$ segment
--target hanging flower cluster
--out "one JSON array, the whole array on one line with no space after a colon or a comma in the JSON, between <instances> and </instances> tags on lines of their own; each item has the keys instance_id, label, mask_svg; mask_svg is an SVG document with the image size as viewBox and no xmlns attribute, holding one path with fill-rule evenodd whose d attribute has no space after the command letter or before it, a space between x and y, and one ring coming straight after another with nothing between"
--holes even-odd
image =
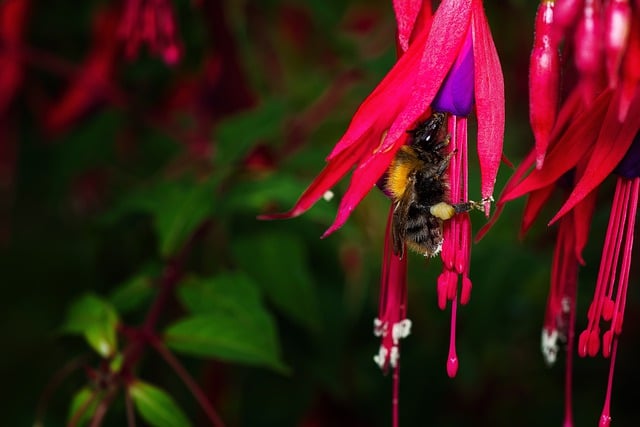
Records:
<instances>
[{"instance_id":1,"label":"hanging flower cluster","mask_svg":"<svg viewBox=\"0 0 640 427\"><path fill-rule=\"evenodd\" d=\"M601 350L604 357L611 358L610 376L599 426L608 426L611 418L609 409L617 343L622 329L640 184L640 91L640 10L628 0L541 0L535 24L536 30L530 65L530 119L536 145L507 184L497 204L499 213L505 202L528 195L521 230L525 233L557 187L564 192L565 202L549 223L558 223L558 234L552 268L551 284L542 336L542 350L548 364L555 361L561 341L567 341L565 426L572 426L571 393L571 376L578 273L579 265L583 264L582 251L587 242L597 190L608 176L615 175L616 187L594 297L588 312L588 326L578 337L577 350L581 356L596 356ZM569 54L565 66L561 71L560 48Z\"/></svg>"},{"instance_id":2,"label":"hanging flower cluster","mask_svg":"<svg viewBox=\"0 0 640 427\"><path fill-rule=\"evenodd\" d=\"M385 174L399 149L409 142L409 131L434 112L446 113L448 123L450 162L447 175L450 180L449 204L467 203L467 119L474 112L478 120L477 149L481 172L483 207L487 215L502 151L504 120L504 93L502 72L481 0L443 0L433 15L431 2L419 0L395 0L394 5L398 26L397 41L399 57L395 65L359 108L346 131L327 158L328 164L307 189L290 211L264 217L270 219L295 217L306 211L355 166L351 182L340 203L336 219L322 237L327 236L341 227L358 204L377 182L385 190ZM383 370L394 369L394 425L398 425L397 402L399 355L399 341L410 333L411 323L406 317L407 303L407 257L393 252L391 232L394 207L392 205L387 226L381 284L380 311L374 323L374 333L381 338L381 347L374 360ZM471 285L469 276L471 227L468 213L460 213L445 221L441 254L444 269L437 283L439 307L445 309L448 300L452 302L452 329L447 371L450 376L456 376L458 361L455 348L455 321L458 301L464 304L469 300ZM458 281L462 292L458 298Z\"/></svg>"},{"instance_id":3,"label":"hanging flower cluster","mask_svg":"<svg viewBox=\"0 0 640 427\"><path fill-rule=\"evenodd\" d=\"M167 65L175 65L181 58L181 48L178 42L176 21L170 0L125 0L119 30L119 36L125 43L125 55L130 58L135 57L141 45L146 44L151 54L161 57Z\"/></svg>"}]
</instances>

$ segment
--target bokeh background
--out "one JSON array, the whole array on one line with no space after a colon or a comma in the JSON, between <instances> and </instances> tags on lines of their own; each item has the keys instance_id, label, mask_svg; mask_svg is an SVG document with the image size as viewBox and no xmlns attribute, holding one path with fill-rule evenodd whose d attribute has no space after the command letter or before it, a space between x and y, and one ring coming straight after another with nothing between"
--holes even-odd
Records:
<instances>
[{"instance_id":1,"label":"bokeh background","mask_svg":"<svg viewBox=\"0 0 640 427\"><path fill-rule=\"evenodd\" d=\"M380 344L371 331L376 312L384 232L389 202L379 191L372 191L341 230L323 241L318 238L332 221L346 181L336 187L333 201L321 201L305 215L288 221L257 221L258 214L289 209L324 164L323 160L345 129L355 109L395 61L395 24L391 1L172 0L181 59L171 66L144 45L130 60L123 53L126 43L115 30L125 1L27 1L22 21L2 16L0 55L0 250L1 308L0 394L2 426L29 426L39 419L45 427L67 425L71 396L87 382L87 367L99 366L100 359L81 337L62 333L71 303L88 291L114 304L124 325L139 326L151 306L163 268L180 253L185 277L215 277L239 273L255 284L277 331L281 359L288 371L176 352L229 426L391 426L391 376L383 376L372 359ZM553 368L545 366L539 348L555 231L544 226L550 209L524 240L518 236L522 200L509 205L493 230L473 247L471 276L474 286L470 303L459 311L458 334L459 373L453 381L445 375L450 313L437 308L435 285L441 262L410 255L409 316L413 322L412 335L402 343L400 412L402 426L558 426L562 421L564 354ZM527 71L536 1L504 0L485 4L506 79L507 112L505 155L516 164L533 145L528 125ZM639 347L637 269L633 266L624 331L619 345L612 411L615 426L637 425ZM606 387L608 360L575 359L575 425L596 426ZM135 368L136 375L168 391L195 426L208 425L194 398L158 354L148 349ZM578 330L585 325L611 200L603 190L580 276ZM186 314L176 295L170 297L159 319L158 333ZM104 421L105 426L126 426L123 398L117 398ZM499 190L512 171L503 166L498 179ZM472 215L475 231L487 220L480 214ZM471 194L479 194L477 180L471 183Z\"/></svg>"}]
</instances>

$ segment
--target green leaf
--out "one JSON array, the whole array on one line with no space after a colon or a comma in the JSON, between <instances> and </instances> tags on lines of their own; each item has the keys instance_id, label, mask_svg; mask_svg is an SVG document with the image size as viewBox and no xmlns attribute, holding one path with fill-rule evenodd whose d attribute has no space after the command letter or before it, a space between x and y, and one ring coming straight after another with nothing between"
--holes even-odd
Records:
<instances>
[{"instance_id":1,"label":"green leaf","mask_svg":"<svg viewBox=\"0 0 640 427\"><path fill-rule=\"evenodd\" d=\"M71 401L68 417L68 423L75 419L75 426L80 427L87 424L88 422L93 416L99 401L97 391L93 390L88 387L84 387L75 393Z\"/></svg>"},{"instance_id":2,"label":"green leaf","mask_svg":"<svg viewBox=\"0 0 640 427\"><path fill-rule=\"evenodd\" d=\"M264 102L253 110L236 115L224 121L217 127L215 138L217 142L215 160L216 164L220 166L232 165L248 153L251 148L260 142L269 139L281 138L283 118L286 112L285 106L280 99L272 99Z\"/></svg>"},{"instance_id":3,"label":"green leaf","mask_svg":"<svg viewBox=\"0 0 640 427\"><path fill-rule=\"evenodd\" d=\"M164 201L155 213L154 224L160 239L160 254L166 257L173 254L182 247L186 240L213 210L213 194L212 187L207 185L192 185L183 187L175 186L171 187L165 197Z\"/></svg>"},{"instance_id":4,"label":"green leaf","mask_svg":"<svg viewBox=\"0 0 640 427\"><path fill-rule=\"evenodd\" d=\"M259 288L249 277L241 273L226 273L210 278L201 278L191 277L182 282L177 290L179 299L192 314L208 314L223 311L249 323L261 320L265 317L258 314L263 312L267 313L262 303Z\"/></svg>"},{"instance_id":5,"label":"green leaf","mask_svg":"<svg viewBox=\"0 0 640 427\"><path fill-rule=\"evenodd\" d=\"M184 413L178 406L171 396L157 387L141 381L135 381L128 389L137 410L143 419L152 426L157 427L187 427L192 425Z\"/></svg>"},{"instance_id":6,"label":"green leaf","mask_svg":"<svg viewBox=\"0 0 640 427\"><path fill-rule=\"evenodd\" d=\"M117 345L116 328L119 320L117 313L110 303L93 294L87 294L74 302L68 310L66 320L62 328L63 332L83 335L91 347L105 358L113 355L117 349Z\"/></svg>"},{"instance_id":7,"label":"green leaf","mask_svg":"<svg viewBox=\"0 0 640 427\"><path fill-rule=\"evenodd\" d=\"M123 126L123 115L115 109L107 109L103 113L94 115L86 120L80 122L66 138L63 147L54 150L56 170L50 176L52 181L68 191L69 180L80 172L101 165L112 164L114 155L114 145L112 141L116 140L116 136Z\"/></svg>"},{"instance_id":8,"label":"green leaf","mask_svg":"<svg viewBox=\"0 0 640 427\"><path fill-rule=\"evenodd\" d=\"M165 257L169 257L181 249L185 242L200 224L212 213L214 205L214 191L220 178L216 178L205 182L198 182L191 180L160 182L153 186L139 189L126 196L121 202L105 219L109 221L132 212L143 212L152 215L154 228L158 236L160 254Z\"/></svg>"},{"instance_id":9,"label":"green leaf","mask_svg":"<svg viewBox=\"0 0 640 427\"><path fill-rule=\"evenodd\" d=\"M109 296L109 300L120 313L125 313L133 311L139 308L149 301L154 293L153 280L152 275L143 273L135 276L126 281L113 290Z\"/></svg>"},{"instance_id":10,"label":"green leaf","mask_svg":"<svg viewBox=\"0 0 640 427\"><path fill-rule=\"evenodd\" d=\"M180 300L192 314L169 327L165 333L166 344L176 350L193 356L217 358L229 361L269 367L281 372L286 372L286 368L281 359L278 339L274 321L262 304L257 287L249 278L240 274L229 274L207 279L190 279L181 285L178 291Z\"/></svg>"},{"instance_id":11,"label":"green leaf","mask_svg":"<svg viewBox=\"0 0 640 427\"><path fill-rule=\"evenodd\" d=\"M285 234L265 233L265 234L237 239L232 246L235 259L241 269L251 275L253 279L257 281L271 301L286 315L295 322L313 331L320 330L320 319L314 283L308 269L308 262L303 241L293 236Z\"/></svg>"}]
</instances>

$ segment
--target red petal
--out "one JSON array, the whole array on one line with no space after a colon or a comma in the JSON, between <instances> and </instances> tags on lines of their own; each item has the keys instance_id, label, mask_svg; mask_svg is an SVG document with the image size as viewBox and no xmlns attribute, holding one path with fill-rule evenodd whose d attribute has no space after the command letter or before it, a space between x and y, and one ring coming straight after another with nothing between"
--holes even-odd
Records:
<instances>
[{"instance_id":1,"label":"red petal","mask_svg":"<svg viewBox=\"0 0 640 427\"><path fill-rule=\"evenodd\" d=\"M586 167L585 172L576 185L568 199L551 221L550 225L574 207L602 182L615 168L625 155L640 127L640 92L636 92L636 96L630 106L626 119L622 124L618 120L618 106L619 97L615 97L610 104L592 154Z\"/></svg>"},{"instance_id":2,"label":"red petal","mask_svg":"<svg viewBox=\"0 0 640 427\"><path fill-rule=\"evenodd\" d=\"M389 128L391 122L407 103L415 81L415 73L422 55L427 34L423 32L418 40L414 42L409 49L396 63L370 95L366 98L355 113L347 130L326 159L330 160L339 154L344 150L360 140L375 127L379 130L379 134L370 136L373 140L380 141L383 131Z\"/></svg>"},{"instance_id":3,"label":"red petal","mask_svg":"<svg viewBox=\"0 0 640 427\"><path fill-rule=\"evenodd\" d=\"M94 32L91 51L87 56L77 77L73 79L64 95L50 110L45 117L45 125L51 132L58 132L62 131L89 111L91 107L102 102L106 99L108 88L111 83L118 47L117 33L118 13L115 9L97 10L94 18L93 27Z\"/></svg>"},{"instance_id":4,"label":"red petal","mask_svg":"<svg viewBox=\"0 0 640 427\"><path fill-rule=\"evenodd\" d=\"M535 169L519 184L505 193L500 201L505 202L519 197L525 194L551 184L576 165L581 158L589 151L594 143L600 128L602 119L611 100L611 91L606 91L594 101L590 109L576 116L568 129L551 149L546 157L543 169Z\"/></svg>"},{"instance_id":5,"label":"red petal","mask_svg":"<svg viewBox=\"0 0 640 427\"><path fill-rule=\"evenodd\" d=\"M536 167L540 169L542 167L557 114L559 92L560 70L560 54L554 34L554 1L540 2L536 17L534 45L531 53L529 75L529 115L531 127L535 138L535 144L537 155Z\"/></svg>"},{"instance_id":6,"label":"red petal","mask_svg":"<svg viewBox=\"0 0 640 427\"><path fill-rule=\"evenodd\" d=\"M615 88L618 83L618 77L623 56L628 44L632 14L631 7L628 0L612 0L606 4L604 13L605 27L604 33L605 37L605 44L606 69L610 88Z\"/></svg>"},{"instance_id":7,"label":"red petal","mask_svg":"<svg viewBox=\"0 0 640 427\"><path fill-rule=\"evenodd\" d=\"M585 262L582 256L582 252L588 240L591 221L596 204L597 191L592 191L589 195L585 197L573 211L575 232L575 246L574 251L576 259L584 266Z\"/></svg>"},{"instance_id":8,"label":"red petal","mask_svg":"<svg viewBox=\"0 0 640 427\"><path fill-rule=\"evenodd\" d=\"M619 115L619 121L624 120L630 103L640 82L640 19L632 19L628 46L623 60L621 81L622 91L622 95L620 100Z\"/></svg>"},{"instance_id":9,"label":"red petal","mask_svg":"<svg viewBox=\"0 0 640 427\"><path fill-rule=\"evenodd\" d=\"M516 170L505 185L496 205L496 210L491 218L478 232L474 240L476 242L482 239L486 233L490 230L497 221L503 210L505 205L502 196L518 185L522 178L529 170L533 166L535 159L535 151L531 151Z\"/></svg>"},{"instance_id":10,"label":"red petal","mask_svg":"<svg viewBox=\"0 0 640 427\"><path fill-rule=\"evenodd\" d=\"M21 61L22 35L25 25L26 16L28 11L29 2L25 0L6 0L0 6L0 116L7 109L14 95L21 83L23 75Z\"/></svg>"},{"instance_id":11,"label":"red petal","mask_svg":"<svg viewBox=\"0 0 640 427\"><path fill-rule=\"evenodd\" d=\"M484 199L492 196L502 152L505 116L504 85L503 76L498 56L480 0L473 1L472 28L474 55L476 111L478 122L477 148L481 172L481 193Z\"/></svg>"},{"instance_id":12,"label":"red petal","mask_svg":"<svg viewBox=\"0 0 640 427\"><path fill-rule=\"evenodd\" d=\"M367 147L363 144L357 144L350 147L335 158L330 161L300 197L292 209L286 212L258 216L259 219L267 220L292 218L300 215L306 211L312 206L345 175L364 154Z\"/></svg>"},{"instance_id":13,"label":"red petal","mask_svg":"<svg viewBox=\"0 0 640 427\"><path fill-rule=\"evenodd\" d=\"M0 40L2 40L4 49L16 47L22 44L22 37L25 21L29 6L29 1L25 0L4 0L0 6Z\"/></svg>"},{"instance_id":14,"label":"red petal","mask_svg":"<svg viewBox=\"0 0 640 427\"><path fill-rule=\"evenodd\" d=\"M380 177L387 169L399 147L405 143L406 135L405 138L397 140L395 145L391 146L385 151L378 149L358 166L354 172L349 186L345 194L341 200L336 218L328 230L323 234L323 238L340 228L346 221L357 205L373 187Z\"/></svg>"},{"instance_id":15,"label":"red petal","mask_svg":"<svg viewBox=\"0 0 640 427\"><path fill-rule=\"evenodd\" d=\"M423 2L422 0L393 0L393 5L396 17L398 35L397 33L398 42L403 52L407 51L409 44L416 20L421 9Z\"/></svg>"},{"instance_id":16,"label":"red petal","mask_svg":"<svg viewBox=\"0 0 640 427\"><path fill-rule=\"evenodd\" d=\"M461 0L443 0L436 12L433 19L432 26L425 44L422 44L420 61L418 70L412 70L414 83L409 90L409 100L400 114L396 117L388 131L387 137L381 148L382 151L389 150L397 141L429 107L457 56L464 39L470 20L470 2ZM407 52L406 56L417 46L424 33L421 33L417 40L412 44Z\"/></svg>"},{"instance_id":17,"label":"red petal","mask_svg":"<svg viewBox=\"0 0 640 427\"><path fill-rule=\"evenodd\" d=\"M521 239L527 232L539 214L541 210L552 194L555 187L554 185L550 185L534 191L530 193L525 206L520 232Z\"/></svg>"},{"instance_id":18,"label":"red petal","mask_svg":"<svg viewBox=\"0 0 640 427\"><path fill-rule=\"evenodd\" d=\"M417 17L409 43L410 46L418 36L423 32L429 33L430 31L433 19L433 14L431 6L431 2L426 1L422 1L422 6L420 11Z\"/></svg>"},{"instance_id":19,"label":"red petal","mask_svg":"<svg viewBox=\"0 0 640 427\"><path fill-rule=\"evenodd\" d=\"M590 104L599 91L600 84L599 79L599 74L601 70L601 65L604 61L603 52L601 48L601 41L602 29L601 20L602 14L599 2L591 1L585 1L582 13L574 33L574 62L579 74L579 85L583 93L583 97L586 103Z\"/></svg>"}]
</instances>

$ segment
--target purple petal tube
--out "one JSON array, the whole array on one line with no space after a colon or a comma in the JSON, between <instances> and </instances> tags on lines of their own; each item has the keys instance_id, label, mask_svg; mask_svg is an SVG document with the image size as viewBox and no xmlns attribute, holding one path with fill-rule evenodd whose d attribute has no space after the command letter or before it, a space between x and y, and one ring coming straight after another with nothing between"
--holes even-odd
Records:
<instances>
[{"instance_id":1,"label":"purple petal tube","mask_svg":"<svg viewBox=\"0 0 640 427\"><path fill-rule=\"evenodd\" d=\"M634 138L631 146L623 158L614 171L616 173L626 178L630 179L640 177L640 132Z\"/></svg>"},{"instance_id":2,"label":"purple petal tube","mask_svg":"<svg viewBox=\"0 0 640 427\"><path fill-rule=\"evenodd\" d=\"M451 69L450 70L432 104L433 109L437 111L450 113L459 117L465 117L469 115L473 109L474 93L474 66L473 49L471 32L470 29L467 33L465 40Z\"/></svg>"}]
</instances>

